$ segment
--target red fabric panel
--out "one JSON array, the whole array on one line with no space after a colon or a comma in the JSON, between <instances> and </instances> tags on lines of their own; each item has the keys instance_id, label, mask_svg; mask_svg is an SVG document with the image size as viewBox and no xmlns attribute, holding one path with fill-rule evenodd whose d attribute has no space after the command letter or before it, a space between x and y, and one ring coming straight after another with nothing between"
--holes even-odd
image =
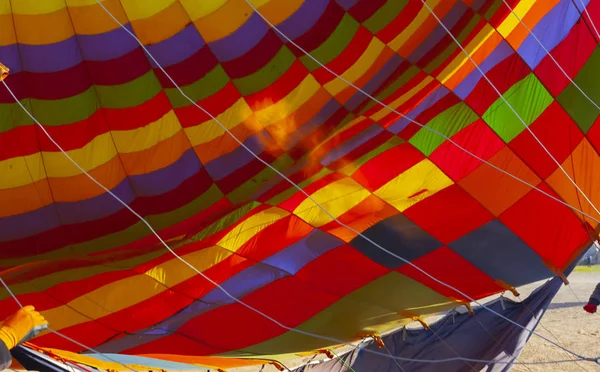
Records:
<instances>
[{"instance_id":1,"label":"red fabric panel","mask_svg":"<svg viewBox=\"0 0 600 372\"><path fill-rule=\"evenodd\" d=\"M404 215L410 219L434 237L446 244L451 242L487 223L494 219L493 215L489 212L459 186L454 184L421 201L404 211Z\"/></svg>"}]
</instances>

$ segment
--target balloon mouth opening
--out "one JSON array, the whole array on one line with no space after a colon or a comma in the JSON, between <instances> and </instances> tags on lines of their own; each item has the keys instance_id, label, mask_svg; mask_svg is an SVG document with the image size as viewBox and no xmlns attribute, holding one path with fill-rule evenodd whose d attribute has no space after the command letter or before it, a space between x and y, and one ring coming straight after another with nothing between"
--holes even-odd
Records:
<instances>
[{"instance_id":1,"label":"balloon mouth opening","mask_svg":"<svg viewBox=\"0 0 600 372\"><path fill-rule=\"evenodd\" d=\"M0 64L0 81L3 81L9 74L9 69L1 63Z\"/></svg>"}]
</instances>

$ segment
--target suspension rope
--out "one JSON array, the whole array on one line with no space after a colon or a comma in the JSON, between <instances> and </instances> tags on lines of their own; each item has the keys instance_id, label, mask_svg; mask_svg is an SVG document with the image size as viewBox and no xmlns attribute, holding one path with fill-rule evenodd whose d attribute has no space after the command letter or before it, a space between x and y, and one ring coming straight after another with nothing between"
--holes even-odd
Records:
<instances>
[{"instance_id":1,"label":"suspension rope","mask_svg":"<svg viewBox=\"0 0 600 372\"><path fill-rule=\"evenodd\" d=\"M525 27L528 32L536 41L539 44L546 54L556 65L563 74L576 89L598 110L600 110L600 106L587 95L581 88L569 75L550 52L543 44L541 41L516 13L513 8L512 9L506 0L502 0L511 12L518 20L523 27Z\"/></svg>"},{"instance_id":2,"label":"suspension rope","mask_svg":"<svg viewBox=\"0 0 600 372\"><path fill-rule=\"evenodd\" d=\"M590 205L594 209L599 216L600 212L594 204L573 180L562 166L533 132L523 119L492 82L483 71L452 33L435 13L431 7L427 4L426 0L420 0L422 3L434 17L441 26L472 63L476 69L480 72L482 76L490 85L498 95L500 98L515 115L540 146L561 170L566 177L581 194Z\"/></svg>"},{"instance_id":3,"label":"suspension rope","mask_svg":"<svg viewBox=\"0 0 600 372\"><path fill-rule=\"evenodd\" d=\"M586 6L583 0L579 0L580 4L581 3L583 10L583 11L587 16L589 20L589 22L594 31L595 31L597 39L600 43L600 33L597 28L589 12L588 11Z\"/></svg>"},{"instance_id":4,"label":"suspension rope","mask_svg":"<svg viewBox=\"0 0 600 372\"><path fill-rule=\"evenodd\" d=\"M269 164L265 163L299 190L328 215L339 224L360 236L381 250L413 267L437 283L442 285L452 290L468 299L512 324L517 326L530 333L535 335L560 348L563 348L551 340L530 330L511 320L482 304L455 288L439 280L407 260L382 247L356 230L340 221L324 209L320 204L310 197L306 192ZM430 128L419 123L405 116L394 109L386 105L328 68L292 40L264 16L249 0L244 0L253 10L257 14L264 20L267 25L277 32L285 39L326 70L338 78L381 105L398 114L408 119L424 128ZM586 358L570 350L565 350L569 353L581 359ZM198 107L204 112L210 115L206 110L202 108L190 99L190 101ZM448 137L436 131L439 135L452 142ZM471 155L488 164L488 162L473 154ZM506 171L496 168L506 174L515 177ZM123 28L134 37L136 36L126 28ZM159 68L166 74L166 73L158 63ZM232 135L234 135L223 126L225 130ZM261 160L257 155L253 154L257 159ZM158 62L152 57L151 57L156 64ZM174 81L170 79L172 83L176 85ZM113 16L116 22L119 21ZM145 49L141 41L140 44ZM464 152L469 152L465 148ZM533 188L537 189L534 185Z\"/></svg>"},{"instance_id":5,"label":"suspension rope","mask_svg":"<svg viewBox=\"0 0 600 372\"><path fill-rule=\"evenodd\" d=\"M59 332L52 329L53 328L47 327L48 331L55 334L60 337L73 343L89 351L97 354L102 356L107 359L122 366L131 371L136 372L140 372L122 363L117 361L110 357L104 354L99 352L94 349L79 342ZM20 308L23 308L23 305L3 279L4 278L0 277L0 282Z\"/></svg>"},{"instance_id":6,"label":"suspension rope","mask_svg":"<svg viewBox=\"0 0 600 372\"><path fill-rule=\"evenodd\" d=\"M144 223L166 248L174 256L220 290L232 300L264 317L284 329L294 332L341 344L351 345L344 341L329 337L315 334L286 326L264 313L254 308L232 295L220 285L211 279L177 254L164 241L146 220L111 191L99 182L70 157L62 148L49 134L40 122L24 107L5 82L3 83L21 107L42 130L55 146L84 174L91 180L118 201ZM454 290L469 299L518 327L525 329L524 327L479 303L455 288L435 278L407 260L385 249L355 230L336 219L319 204L315 201L301 188L276 169L256 155L226 128L223 124L184 93L136 36L117 20L100 1L96 0L106 13L128 33L132 36L175 86L186 99L206 113L237 141L240 145L250 152L253 156L290 182L332 218L339 223L355 232L376 246L413 267L440 284ZM394 359L414 362L433 363L445 363L451 361L463 360L484 363L488 363L492 361L460 357L434 360L429 360L405 358L395 356ZM527 363L528 364L547 364L570 363L574 360L562 360ZM597 359L586 358L570 351L569 352L580 359L591 360ZM382 353L365 349L366 352L386 356ZM552 344L553 342L538 334ZM528 330L531 334L536 334Z\"/></svg>"}]
</instances>

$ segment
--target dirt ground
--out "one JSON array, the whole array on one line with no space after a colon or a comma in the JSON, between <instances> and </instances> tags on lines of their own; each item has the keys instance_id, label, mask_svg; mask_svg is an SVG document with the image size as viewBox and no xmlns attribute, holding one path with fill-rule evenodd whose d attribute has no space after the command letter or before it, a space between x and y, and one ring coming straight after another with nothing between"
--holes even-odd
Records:
<instances>
[{"instance_id":1,"label":"dirt ground","mask_svg":"<svg viewBox=\"0 0 600 372\"><path fill-rule=\"evenodd\" d=\"M563 286L548 309L535 332L540 334L581 355L590 356L600 356L600 317L599 313L591 315L585 312L582 307L587 301L596 284L600 282L600 271L595 272L574 272L569 276L570 287ZM568 354L538 337L533 336L519 358L519 362L533 362L546 361L569 358ZM578 371L600 371L600 366L589 362L551 365L517 365L511 370L515 372L534 372L559 371L563 372ZM527 295L537 285L531 285L520 289L522 296Z\"/></svg>"}]
</instances>

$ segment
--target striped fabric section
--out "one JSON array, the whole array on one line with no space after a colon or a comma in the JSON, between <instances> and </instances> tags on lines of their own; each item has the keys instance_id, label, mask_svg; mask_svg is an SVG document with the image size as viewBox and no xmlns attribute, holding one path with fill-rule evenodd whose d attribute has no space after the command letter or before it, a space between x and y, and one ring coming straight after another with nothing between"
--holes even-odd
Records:
<instances>
[{"instance_id":1,"label":"striped fabric section","mask_svg":"<svg viewBox=\"0 0 600 372\"><path fill-rule=\"evenodd\" d=\"M395 254L476 299L549 277L565 268L597 236L599 215L566 178L564 170L597 206L600 199L600 112L564 75L520 21L527 25L570 77L595 102L600 104L600 48L589 22L600 25L600 0L583 0L591 20L569 0L507 0L514 13L500 0L427 0L427 4L492 83L488 82L420 0L251 0L259 12L299 46L338 75L389 107L383 107L323 68L276 32L243 0L103 0L103 6L136 35L187 96L218 119L245 148L208 115L189 102L129 34L93 0L0 0L0 62L10 69L6 84L77 164L146 219L180 256L236 297L287 326L341 340L354 340L364 333L389 331L412 321L412 316L425 316L455 307L468 299L430 279ZM145 225L71 163L1 85L0 110L0 273L22 302L35 305L55 329L102 352L154 357L172 362L232 367L232 357L283 359L332 344L283 329L231 299L165 250ZM85 350L51 333L34 340L40 346L80 353ZM586 217L471 156L457 146L593 217ZM17 309L13 299L4 291L0 295L0 316ZM248 149L300 186L309 198L253 156ZM531 134L539 139L563 169L560 169Z\"/></svg>"}]
</instances>

